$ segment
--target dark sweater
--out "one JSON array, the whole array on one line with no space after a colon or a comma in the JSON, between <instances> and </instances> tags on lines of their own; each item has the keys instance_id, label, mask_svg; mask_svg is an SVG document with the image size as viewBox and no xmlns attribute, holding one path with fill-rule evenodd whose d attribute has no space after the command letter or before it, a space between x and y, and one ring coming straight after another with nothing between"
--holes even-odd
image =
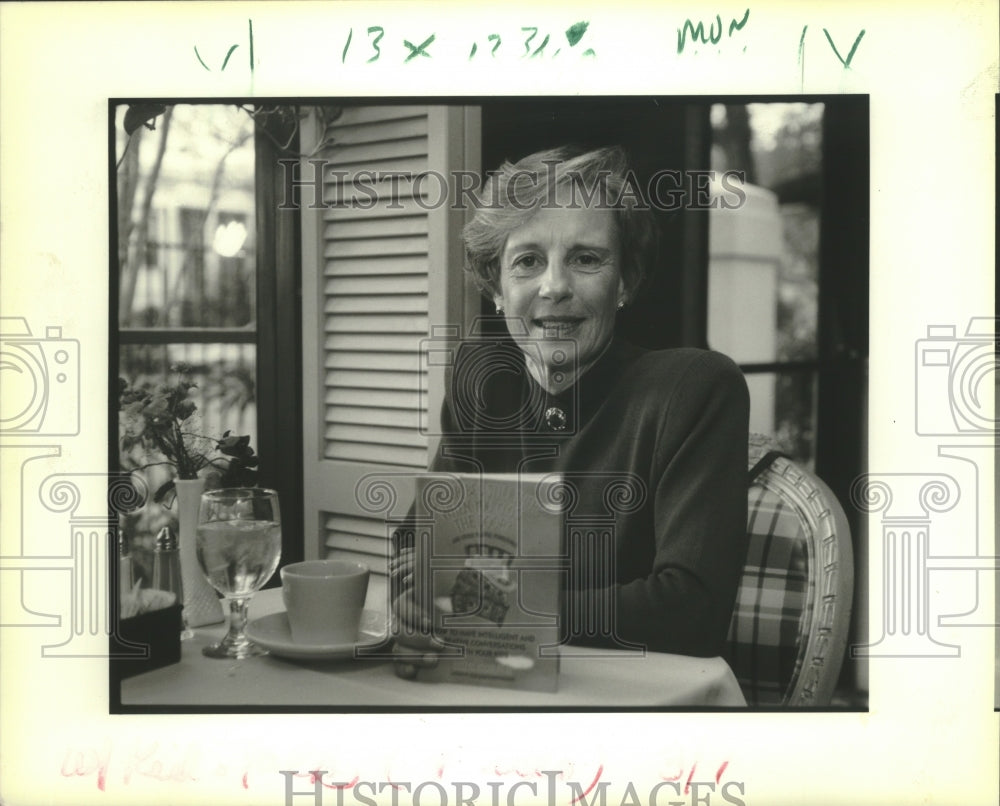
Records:
<instances>
[{"instance_id":1,"label":"dark sweater","mask_svg":"<svg viewBox=\"0 0 1000 806\"><path fill-rule=\"evenodd\" d=\"M576 491L576 502L567 515L572 547L562 622L572 642L607 646L639 644L651 650L703 656L720 655L727 633L746 548L748 393L742 373L731 360L719 353L692 349L646 351L616 339L573 388L555 397L544 392L527 373L519 349L510 342L467 343L458 352L442 414L443 438L431 469L452 472L562 472ZM594 535L613 522L613 545L602 549ZM555 431L562 418L545 415L554 407L566 415L564 431ZM613 637L600 614L602 606L615 624Z\"/></svg>"}]
</instances>

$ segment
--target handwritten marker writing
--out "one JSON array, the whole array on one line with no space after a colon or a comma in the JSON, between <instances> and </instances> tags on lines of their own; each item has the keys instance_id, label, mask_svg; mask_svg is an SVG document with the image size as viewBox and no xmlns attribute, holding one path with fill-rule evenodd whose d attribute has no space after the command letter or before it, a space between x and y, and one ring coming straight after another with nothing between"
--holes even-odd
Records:
<instances>
[{"instance_id":1,"label":"handwritten marker writing","mask_svg":"<svg viewBox=\"0 0 1000 806\"><path fill-rule=\"evenodd\" d=\"M248 39L249 67L252 74L255 68L253 24L252 19L248 19ZM239 46L239 43L234 43L227 51L221 63L220 72L225 71L229 64L230 60ZM197 46L193 47L196 58L205 70L212 71L199 51Z\"/></svg>"},{"instance_id":2,"label":"handwritten marker writing","mask_svg":"<svg viewBox=\"0 0 1000 806\"><path fill-rule=\"evenodd\" d=\"M432 55L426 52L426 48L435 41L436 35L432 34L418 46L414 46L409 40L403 40L404 46L410 49L410 53L406 58L404 63L408 63L417 56L423 56L428 58Z\"/></svg>"},{"instance_id":3,"label":"handwritten marker writing","mask_svg":"<svg viewBox=\"0 0 1000 806\"><path fill-rule=\"evenodd\" d=\"M704 23L700 21L694 24L689 18L684 23L682 27L677 29L677 54L683 53L690 37L691 43L712 44L718 44L723 37L724 29L721 15L717 14L715 20L710 23L707 38ZM728 38L732 38L736 32L741 31L746 25L749 19L750 13L749 7L740 20L732 18L729 25Z\"/></svg>"},{"instance_id":4,"label":"handwritten marker writing","mask_svg":"<svg viewBox=\"0 0 1000 806\"><path fill-rule=\"evenodd\" d=\"M850 65L860 43L865 34L865 30L863 28L856 38L846 58L842 58L827 29L825 27L823 31L830 46L845 69L850 69Z\"/></svg>"}]
</instances>

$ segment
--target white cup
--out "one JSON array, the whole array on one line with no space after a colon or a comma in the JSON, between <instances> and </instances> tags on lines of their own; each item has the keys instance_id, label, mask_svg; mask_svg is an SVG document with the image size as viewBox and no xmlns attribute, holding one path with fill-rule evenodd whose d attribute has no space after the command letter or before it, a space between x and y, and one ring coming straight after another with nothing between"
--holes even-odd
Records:
<instances>
[{"instance_id":1,"label":"white cup","mask_svg":"<svg viewBox=\"0 0 1000 806\"><path fill-rule=\"evenodd\" d=\"M294 643L313 645L328 645L356 642L369 579L369 569L360 563L336 560L311 560L287 565L281 569L282 593Z\"/></svg>"}]
</instances>

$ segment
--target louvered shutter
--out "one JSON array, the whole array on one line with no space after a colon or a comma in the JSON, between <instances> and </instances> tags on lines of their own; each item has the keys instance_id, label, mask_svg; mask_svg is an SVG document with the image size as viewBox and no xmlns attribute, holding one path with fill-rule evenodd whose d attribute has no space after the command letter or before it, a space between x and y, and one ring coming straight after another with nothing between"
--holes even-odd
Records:
<instances>
[{"instance_id":1,"label":"louvered shutter","mask_svg":"<svg viewBox=\"0 0 1000 806\"><path fill-rule=\"evenodd\" d=\"M333 142L309 159L323 159L323 209L310 209L311 199L303 198L303 331L305 556L351 559L363 562L374 571L368 605L384 606L388 531L383 519L361 509L354 497L358 481L370 473L400 474L395 484L402 500L412 495L412 474L426 468L434 445L420 425L436 421L444 377L428 377L419 352L433 325L465 325L472 297L463 277L459 236L464 214L445 205L430 208L440 197L440 182L403 179L373 181L394 171L413 177L429 170L446 177L454 170L479 170L479 130L477 109L415 105L346 107L321 133L315 114L303 125L302 146L307 153L322 139ZM302 162L302 171L310 179L317 163Z\"/></svg>"}]
</instances>

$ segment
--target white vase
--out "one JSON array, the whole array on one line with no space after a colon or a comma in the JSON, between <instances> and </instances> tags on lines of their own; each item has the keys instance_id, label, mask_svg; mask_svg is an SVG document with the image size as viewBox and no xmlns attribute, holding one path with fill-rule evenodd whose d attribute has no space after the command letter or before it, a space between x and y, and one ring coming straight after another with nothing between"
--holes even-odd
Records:
<instances>
[{"instance_id":1,"label":"white vase","mask_svg":"<svg viewBox=\"0 0 1000 806\"><path fill-rule=\"evenodd\" d=\"M208 582L198 562L196 550L196 534L201 494L204 490L204 479L189 480L176 479L175 483L178 518L178 536L184 603L184 621L190 628L223 622L225 618L219 598Z\"/></svg>"}]
</instances>

